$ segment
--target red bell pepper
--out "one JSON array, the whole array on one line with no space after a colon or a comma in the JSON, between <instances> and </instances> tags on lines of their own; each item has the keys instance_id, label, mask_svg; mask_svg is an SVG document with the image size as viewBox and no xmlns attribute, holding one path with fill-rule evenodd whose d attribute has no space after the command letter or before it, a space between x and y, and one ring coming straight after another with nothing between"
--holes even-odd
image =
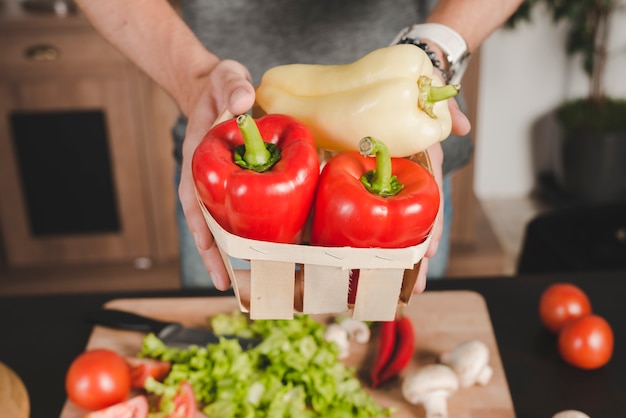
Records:
<instances>
[{"instance_id":1,"label":"red bell pepper","mask_svg":"<svg viewBox=\"0 0 626 418\"><path fill-rule=\"evenodd\" d=\"M195 151L192 162L192 171L198 195L216 221L227 231L245 238L282 243L298 243L311 209L320 169L315 143L309 129L302 123L291 117L283 115L267 115L255 120L245 114L214 126L205 136Z\"/></svg>"},{"instance_id":2,"label":"red bell pepper","mask_svg":"<svg viewBox=\"0 0 626 418\"><path fill-rule=\"evenodd\" d=\"M391 248L400 248L419 244L425 240L431 230L439 209L440 201L439 188L433 176L425 168L413 161L403 158L391 158L384 143L368 137L360 141L361 156L358 152L346 152L335 155L325 166L320 177L314 209L311 240L314 245ZM376 158L367 157L372 154L376 154Z\"/></svg>"}]
</instances>

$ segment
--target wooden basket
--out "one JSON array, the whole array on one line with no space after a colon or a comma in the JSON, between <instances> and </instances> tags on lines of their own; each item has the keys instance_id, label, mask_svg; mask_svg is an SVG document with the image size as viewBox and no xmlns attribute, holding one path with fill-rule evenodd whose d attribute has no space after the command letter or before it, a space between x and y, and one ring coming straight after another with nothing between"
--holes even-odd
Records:
<instances>
[{"instance_id":1,"label":"wooden basket","mask_svg":"<svg viewBox=\"0 0 626 418\"><path fill-rule=\"evenodd\" d=\"M332 314L352 311L352 318L370 321L388 321L394 319L397 307L408 303L413 293L420 261L424 255L430 241L430 236L420 245L397 249L372 248L331 247L291 244L284 244L248 239L230 233L221 227L198 198L199 204L220 251L241 310L249 313L251 319L292 319L295 312L314 314ZM358 288L354 304L347 304L351 269L360 269ZM250 260L250 270L234 270L230 257ZM426 152L416 155L417 161L432 172L428 155ZM218 121L229 118L222 116Z\"/></svg>"}]
</instances>

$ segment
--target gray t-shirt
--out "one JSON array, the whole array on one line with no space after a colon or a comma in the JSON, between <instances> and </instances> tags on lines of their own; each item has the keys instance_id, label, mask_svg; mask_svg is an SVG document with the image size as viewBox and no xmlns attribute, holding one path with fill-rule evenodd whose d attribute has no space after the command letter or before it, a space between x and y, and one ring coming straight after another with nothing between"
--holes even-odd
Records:
<instances>
[{"instance_id":1,"label":"gray t-shirt","mask_svg":"<svg viewBox=\"0 0 626 418\"><path fill-rule=\"evenodd\" d=\"M272 66L293 63L339 64L351 62L374 50L388 45L402 28L423 20L428 14L435 0L223 0L182 0L182 17L205 46L222 59L234 59L245 65L251 73L254 84L258 84L263 73ZM443 142L445 155L444 172L448 172L463 165L472 153L469 138L450 137ZM180 145L184 136L185 122L182 116L174 130L176 145L176 156L180 159Z\"/></svg>"}]
</instances>

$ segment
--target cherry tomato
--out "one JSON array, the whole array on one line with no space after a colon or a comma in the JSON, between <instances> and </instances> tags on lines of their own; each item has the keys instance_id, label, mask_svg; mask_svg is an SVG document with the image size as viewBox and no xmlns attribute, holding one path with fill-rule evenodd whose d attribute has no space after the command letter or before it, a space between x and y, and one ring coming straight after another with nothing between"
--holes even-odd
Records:
<instances>
[{"instance_id":1,"label":"cherry tomato","mask_svg":"<svg viewBox=\"0 0 626 418\"><path fill-rule=\"evenodd\" d=\"M613 331L607 321L603 318L597 315L590 315L575 320L569 323L563 328L559 334L558 343L559 351L563 359L570 364L583 369L595 369L604 366L610 359L613 353L614 341Z\"/></svg>"},{"instance_id":2,"label":"cherry tomato","mask_svg":"<svg viewBox=\"0 0 626 418\"><path fill-rule=\"evenodd\" d=\"M79 407L90 410L98 410L115 404L124 401L127 397L130 391L131 378L129 368L124 358L115 352L107 349L94 349L85 352L78 356L71 364L66 377L66 391L70 400Z\"/></svg>"},{"instance_id":3,"label":"cherry tomato","mask_svg":"<svg viewBox=\"0 0 626 418\"><path fill-rule=\"evenodd\" d=\"M539 303L539 315L542 322L547 328L553 332L557 333L571 320L591 314L591 304L586 294L579 288L573 284L565 283L556 283L548 287L542 294Z\"/></svg>"},{"instance_id":4,"label":"cherry tomato","mask_svg":"<svg viewBox=\"0 0 626 418\"><path fill-rule=\"evenodd\" d=\"M171 363L155 359L134 357L127 357L126 361L130 369L131 381L131 388L136 389L143 389L145 381L148 377L152 377L158 381L162 381L170 371Z\"/></svg>"},{"instance_id":5,"label":"cherry tomato","mask_svg":"<svg viewBox=\"0 0 626 418\"><path fill-rule=\"evenodd\" d=\"M88 413L84 418L147 418L149 408L147 398L143 395L139 395L120 403L118 403L100 410Z\"/></svg>"}]
</instances>

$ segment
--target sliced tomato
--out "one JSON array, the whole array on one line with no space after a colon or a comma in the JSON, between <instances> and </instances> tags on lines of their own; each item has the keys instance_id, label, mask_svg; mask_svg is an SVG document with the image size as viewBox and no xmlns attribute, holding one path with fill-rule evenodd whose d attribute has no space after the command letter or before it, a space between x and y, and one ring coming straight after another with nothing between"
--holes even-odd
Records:
<instances>
[{"instance_id":1,"label":"sliced tomato","mask_svg":"<svg viewBox=\"0 0 626 418\"><path fill-rule=\"evenodd\" d=\"M88 413L84 418L146 418L148 415L148 402L146 396L142 395L138 395L125 401L113 405L106 408Z\"/></svg>"},{"instance_id":2,"label":"sliced tomato","mask_svg":"<svg viewBox=\"0 0 626 418\"><path fill-rule=\"evenodd\" d=\"M148 377L152 377L158 381L162 381L168 374L171 368L171 363L160 360L147 358L131 357L127 357L126 361L129 367L131 376L131 387L135 389L143 389L145 381Z\"/></svg>"},{"instance_id":3,"label":"sliced tomato","mask_svg":"<svg viewBox=\"0 0 626 418\"><path fill-rule=\"evenodd\" d=\"M174 407L173 412L169 414L166 418L191 418L195 417L197 410L197 405L193 389L189 383L184 380L180 385L178 392L173 399Z\"/></svg>"}]
</instances>

